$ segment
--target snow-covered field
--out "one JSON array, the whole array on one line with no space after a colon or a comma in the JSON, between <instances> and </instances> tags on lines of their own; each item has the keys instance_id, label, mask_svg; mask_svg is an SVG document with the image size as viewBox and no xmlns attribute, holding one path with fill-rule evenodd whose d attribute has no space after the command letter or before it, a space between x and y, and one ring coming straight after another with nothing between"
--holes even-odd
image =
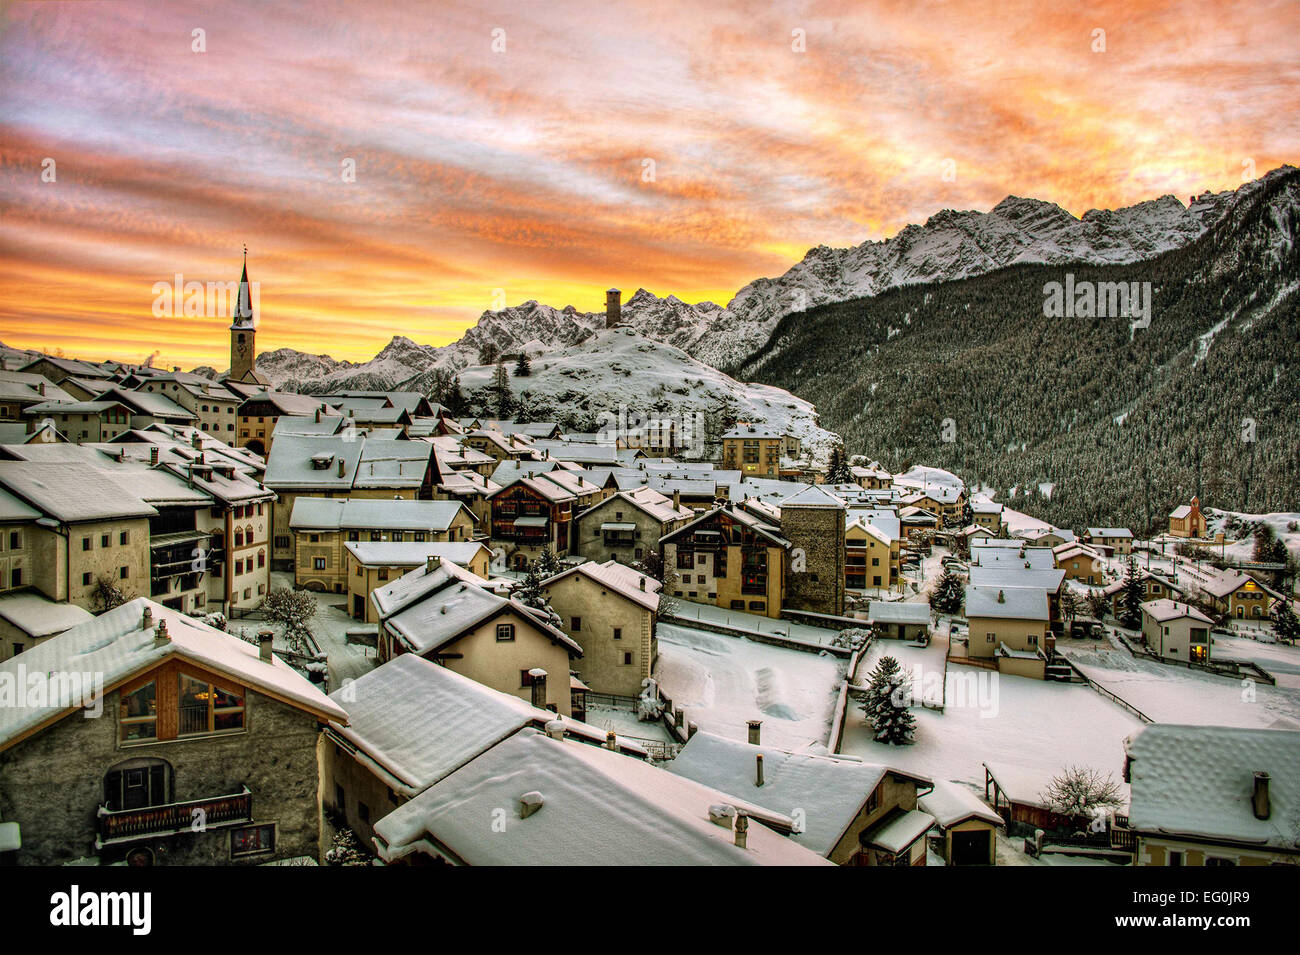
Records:
<instances>
[{"instance_id":1,"label":"snow-covered field","mask_svg":"<svg viewBox=\"0 0 1300 955\"><path fill-rule=\"evenodd\" d=\"M826 743L835 702L846 662L833 656L788 649L661 622L658 629L660 658L657 675L664 692L700 729L735 739L746 740L748 720L761 719L764 744L796 749L811 742Z\"/></svg>"},{"instance_id":2,"label":"snow-covered field","mask_svg":"<svg viewBox=\"0 0 1300 955\"><path fill-rule=\"evenodd\" d=\"M1088 646L1072 646L1065 651L1068 658L1092 680L1158 722L1264 728L1300 729L1300 690L1222 676L1134 657L1108 644ZM1215 653L1224 649L1216 637Z\"/></svg>"},{"instance_id":3,"label":"snow-covered field","mask_svg":"<svg viewBox=\"0 0 1300 955\"><path fill-rule=\"evenodd\" d=\"M673 615L686 620L695 620L714 625L775 635L810 644L829 645L838 635L840 631L798 623L787 620L775 620L769 617L740 611L729 610L710 605L678 600Z\"/></svg>"}]
</instances>

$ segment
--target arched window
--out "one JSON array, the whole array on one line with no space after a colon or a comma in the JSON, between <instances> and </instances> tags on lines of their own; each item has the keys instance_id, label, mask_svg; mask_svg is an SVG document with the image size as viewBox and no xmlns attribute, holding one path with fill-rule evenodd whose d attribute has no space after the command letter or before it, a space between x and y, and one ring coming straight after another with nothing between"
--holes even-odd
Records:
<instances>
[{"instance_id":1,"label":"arched window","mask_svg":"<svg viewBox=\"0 0 1300 955\"><path fill-rule=\"evenodd\" d=\"M261 568L265 566L265 550L259 550L257 557L257 567Z\"/></svg>"},{"instance_id":2,"label":"arched window","mask_svg":"<svg viewBox=\"0 0 1300 955\"><path fill-rule=\"evenodd\" d=\"M244 540L244 534L242 529L236 529L234 536L234 546L239 547L243 546Z\"/></svg>"},{"instance_id":3,"label":"arched window","mask_svg":"<svg viewBox=\"0 0 1300 955\"><path fill-rule=\"evenodd\" d=\"M245 540L251 545L254 541L254 529L252 525L245 526Z\"/></svg>"},{"instance_id":4,"label":"arched window","mask_svg":"<svg viewBox=\"0 0 1300 955\"><path fill-rule=\"evenodd\" d=\"M121 762L109 769L104 778L105 804L110 811L128 810L168 804L171 800L172 784L172 767L165 760L149 757L140 757Z\"/></svg>"}]
</instances>

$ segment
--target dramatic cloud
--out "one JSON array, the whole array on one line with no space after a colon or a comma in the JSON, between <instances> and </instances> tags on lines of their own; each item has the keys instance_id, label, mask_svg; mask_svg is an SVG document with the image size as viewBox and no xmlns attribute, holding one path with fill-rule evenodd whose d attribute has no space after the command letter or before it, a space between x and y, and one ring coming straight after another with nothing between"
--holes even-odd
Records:
<instances>
[{"instance_id":1,"label":"dramatic cloud","mask_svg":"<svg viewBox=\"0 0 1300 955\"><path fill-rule=\"evenodd\" d=\"M783 272L811 246L881 239L944 208L989 208L1010 193L1054 200L1073 212L1230 187L1297 157L1297 6L1291 2L1099 2L1082 9L1050 2L688 3L678 1L517 3L198 2L15 2L0 8L0 341L85 355L157 356L160 364L225 363L225 319L153 316L155 282L233 280L245 242L261 292L262 348L293 347L367 359L395 333L436 344L454 340L503 291L508 304L530 299L597 310L608 285L724 302L751 278Z\"/></svg>"}]
</instances>

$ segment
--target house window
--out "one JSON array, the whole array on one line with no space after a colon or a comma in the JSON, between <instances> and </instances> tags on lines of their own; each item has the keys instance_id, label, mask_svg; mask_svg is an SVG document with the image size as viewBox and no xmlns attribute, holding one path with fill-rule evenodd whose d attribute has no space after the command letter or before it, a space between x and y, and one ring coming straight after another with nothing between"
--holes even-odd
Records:
<instances>
[{"instance_id":1,"label":"house window","mask_svg":"<svg viewBox=\"0 0 1300 955\"><path fill-rule=\"evenodd\" d=\"M210 683L182 673L179 677L179 714L178 735L183 736L244 729L244 699L242 694L225 690Z\"/></svg>"},{"instance_id":2,"label":"house window","mask_svg":"<svg viewBox=\"0 0 1300 955\"><path fill-rule=\"evenodd\" d=\"M498 624L496 628L496 642L511 642L515 640L515 628L513 624Z\"/></svg>"},{"instance_id":3,"label":"house window","mask_svg":"<svg viewBox=\"0 0 1300 955\"><path fill-rule=\"evenodd\" d=\"M273 853L275 849L275 824L267 824L236 829L232 830L231 841L231 858Z\"/></svg>"},{"instance_id":4,"label":"house window","mask_svg":"<svg viewBox=\"0 0 1300 955\"><path fill-rule=\"evenodd\" d=\"M387 581L389 577L387 568L382 568L378 570L377 575L378 579L382 581ZM360 567L358 567L358 575L360 575Z\"/></svg>"},{"instance_id":5,"label":"house window","mask_svg":"<svg viewBox=\"0 0 1300 955\"><path fill-rule=\"evenodd\" d=\"M623 665L632 665L633 661L633 654L630 652L624 652L623 657Z\"/></svg>"},{"instance_id":6,"label":"house window","mask_svg":"<svg viewBox=\"0 0 1300 955\"><path fill-rule=\"evenodd\" d=\"M613 640L622 640L622 632L621 628L614 628L613 633Z\"/></svg>"},{"instance_id":7,"label":"house window","mask_svg":"<svg viewBox=\"0 0 1300 955\"><path fill-rule=\"evenodd\" d=\"M129 531L121 531L119 535L119 543L122 545L127 545L129 542Z\"/></svg>"},{"instance_id":8,"label":"house window","mask_svg":"<svg viewBox=\"0 0 1300 955\"><path fill-rule=\"evenodd\" d=\"M90 551L92 548L92 539L88 536L82 538L82 551Z\"/></svg>"},{"instance_id":9,"label":"house window","mask_svg":"<svg viewBox=\"0 0 1300 955\"><path fill-rule=\"evenodd\" d=\"M83 586L89 586L91 583L91 573L83 573L82 578L82 582Z\"/></svg>"},{"instance_id":10,"label":"house window","mask_svg":"<svg viewBox=\"0 0 1300 955\"><path fill-rule=\"evenodd\" d=\"M105 804L109 811L131 810L164 805L169 802L170 780L170 766L164 760L143 758L128 760L118 764L109 770L104 777L104 788Z\"/></svg>"},{"instance_id":11,"label":"house window","mask_svg":"<svg viewBox=\"0 0 1300 955\"><path fill-rule=\"evenodd\" d=\"M133 692L121 694L119 706L119 737L122 742L155 739L157 734L156 684L151 681Z\"/></svg>"},{"instance_id":12,"label":"house window","mask_svg":"<svg viewBox=\"0 0 1300 955\"><path fill-rule=\"evenodd\" d=\"M22 546L21 532L14 531L9 533L9 548L12 550L20 549Z\"/></svg>"},{"instance_id":13,"label":"house window","mask_svg":"<svg viewBox=\"0 0 1300 955\"><path fill-rule=\"evenodd\" d=\"M1038 642L1038 635L1034 634L1029 634L1027 637L1027 642L1028 646L1037 646Z\"/></svg>"},{"instance_id":14,"label":"house window","mask_svg":"<svg viewBox=\"0 0 1300 955\"><path fill-rule=\"evenodd\" d=\"M19 568L14 568L11 573L11 587L19 587L22 583L22 570Z\"/></svg>"},{"instance_id":15,"label":"house window","mask_svg":"<svg viewBox=\"0 0 1300 955\"><path fill-rule=\"evenodd\" d=\"M1177 850L1170 850L1168 854L1168 865L1171 867L1182 867L1184 864L1184 852Z\"/></svg>"},{"instance_id":16,"label":"house window","mask_svg":"<svg viewBox=\"0 0 1300 955\"><path fill-rule=\"evenodd\" d=\"M326 559L323 557L316 557L314 560L314 569L318 570L322 570L326 569Z\"/></svg>"},{"instance_id":17,"label":"house window","mask_svg":"<svg viewBox=\"0 0 1300 955\"><path fill-rule=\"evenodd\" d=\"M119 578L124 580L129 578L129 566L121 566L119 569Z\"/></svg>"},{"instance_id":18,"label":"house window","mask_svg":"<svg viewBox=\"0 0 1300 955\"><path fill-rule=\"evenodd\" d=\"M996 633L986 633L986 643L991 643L995 642Z\"/></svg>"},{"instance_id":19,"label":"house window","mask_svg":"<svg viewBox=\"0 0 1300 955\"><path fill-rule=\"evenodd\" d=\"M577 632L581 631L581 617L571 617L571 629L573 632Z\"/></svg>"},{"instance_id":20,"label":"house window","mask_svg":"<svg viewBox=\"0 0 1300 955\"><path fill-rule=\"evenodd\" d=\"M101 534L101 541L100 545L102 548L106 548L110 546L110 534Z\"/></svg>"},{"instance_id":21,"label":"house window","mask_svg":"<svg viewBox=\"0 0 1300 955\"><path fill-rule=\"evenodd\" d=\"M730 609L743 611L745 608L745 601L734 599L730 601Z\"/></svg>"},{"instance_id":22,"label":"house window","mask_svg":"<svg viewBox=\"0 0 1300 955\"><path fill-rule=\"evenodd\" d=\"M694 552L677 550L676 562L678 569L690 569L694 567Z\"/></svg>"}]
</instances>

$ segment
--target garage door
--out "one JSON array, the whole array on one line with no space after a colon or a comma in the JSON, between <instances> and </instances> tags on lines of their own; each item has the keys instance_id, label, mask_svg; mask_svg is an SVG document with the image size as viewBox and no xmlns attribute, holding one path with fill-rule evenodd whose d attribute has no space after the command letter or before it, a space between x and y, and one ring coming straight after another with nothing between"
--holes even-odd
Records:
<instances>
[{"instance_id":1,"label":"garage door","mask_svg":"<svg viewBox=\"0 0 1300 955\"><path fill-rule=\"evenodd\" d=\"M992 833L987 829L977 831L960 831L952 833L952 865L988 865L990 856L990 840Z\"/></svg>"}]
</instances>

